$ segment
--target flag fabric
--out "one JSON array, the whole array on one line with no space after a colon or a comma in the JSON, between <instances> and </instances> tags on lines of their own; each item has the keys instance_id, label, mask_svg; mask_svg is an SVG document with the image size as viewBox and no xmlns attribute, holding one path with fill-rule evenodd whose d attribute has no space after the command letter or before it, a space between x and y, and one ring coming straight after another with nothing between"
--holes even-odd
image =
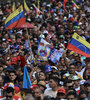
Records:
<instances>
[{"instance_id":1,"label":"flag fabric","mask_svg":"<svg viewBox=\"0 0 90 100\"><path fill-rule=\"evenodd\" d=\"M52 46L45 40L42 38L40 38L38 45L38 47L37 54L41 56L43 58L48 59L50 55Z\"/></svg>"},{"instance_id":2,"label":"flag fabric","mask_svg":"<svg viewBox=\"0 0 90 100\"><path fill-rule=\"evenodd\" d=\"M76 3L72 0L72 7L76 7L78 10L79 8Z\"/></svg>"},{"instance_id":3,"label":"flag fabric","mask_svg":"<svg viewBox=\"0 0 90 100\"><path fill-rule=\"evenodd\" d=\"M30 80L30 78L26 67L25 65L24 69L23 82L23 88L26 89L30 89L30 88L32 84Z\"/></svg>"},{"instance_id":4,"label":"flag fabric","mask_svg":"<svg viewBox=\"0 0 90 100\"><path fill-rule=\"evenodd\" d=\"M64 50L62 51L55 49L53 49L51 54L49 58L53 63L58 63L60 59L60 56L61 58L64 52Z\"/></svg>"},{"instance_id":5,"label":"flag fabric","mask_svg":"<svg viewBox=\"0 0 90 100\"><path fill-rule=\"evenodd\" d=\"M5 29L11 29L21 25L25 23L25 20L24 13L22 5L21 6L8 16L6 20L5 21L5 27L4 25Z\"/></svg>"},{"instance_id":6,"label":"flag fabric","mask_svg":"<svg viewBox=\"0 0 90 100\"><path fill-rule=\"evenodd\" d=\"M65 9L65 6L68 0L64 0L63 2L63 6Z\"/></svg>"},{"instance_id":7,"label":"flag fabric","mask_svg":"<svg viewBox=\"0 0 90 100\"><path fill-rule=\"evenodd\" d=\"M30 10L26 3L26 1L24 0L24 8L27 13L28 15L30 11Z\"/></svg>"},{"instance_id":8,"label":"flag fabric","mask_svg":"<svg viewBox=\"0 0 90 100\"><path fill-rule=\"evenodd\" d=\"M65 11L66 13L67 11L65 7L66 4L68 0L64 0L63 3L63 7Z\"/></svg>"},{"instance_id":9,"label":"flag fabric","mask_svg":"<svg viewBox=\"0 0 90 100\"><path fill-rule=\"evenodd\" d=\"M40 9L40 5L39 0L38 1L38 9Z\"/></svg>"},{"instance_id":10,"label":"flag fabric","mask_svg":"<svg viewBox=\"0 0 90 100\"><path fill-rule=\"evenodd\" d=\"M13 2L12 8L12 12L15 11L16 7L15 9L15 2Z\"/></svg>"},{"instance_id":11,"label":"flag fabric","mask_svg":"<svg viewBox=\"0 0 90 100\"><path fill-rule=\"evenodd\" d=\"M38 17L41 11L37 8L35 4L32 4L35 10L37 17Z\"/></svg>"},{"instance_id":12,"label":"flag fabric","mask_svg":"<svg viewBox=\"0 0 90 100\"><path fill-rule=\"evenodd\" d=\"M89 43L76 33L75 32L70 41L71 42L69 42L67 47L68 49L73 51L86 57L90 57L90 43Z\"/></svg>"}]
</instances>

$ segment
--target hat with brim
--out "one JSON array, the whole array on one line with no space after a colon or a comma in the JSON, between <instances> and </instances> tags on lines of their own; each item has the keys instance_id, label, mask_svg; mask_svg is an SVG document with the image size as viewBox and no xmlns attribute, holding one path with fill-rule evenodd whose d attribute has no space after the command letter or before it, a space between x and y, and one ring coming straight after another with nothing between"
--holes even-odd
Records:
<instances>
[{"instance_id":1,"label":"hat with brim","mask_svg":"<svg viewBox=\"0 0 90 100\"><path fill-rule=\"evenodd\" d=\"M74 81L79 80L82 80L76 75L72 77L73 82Z\"/></svg>"}]
</instances>

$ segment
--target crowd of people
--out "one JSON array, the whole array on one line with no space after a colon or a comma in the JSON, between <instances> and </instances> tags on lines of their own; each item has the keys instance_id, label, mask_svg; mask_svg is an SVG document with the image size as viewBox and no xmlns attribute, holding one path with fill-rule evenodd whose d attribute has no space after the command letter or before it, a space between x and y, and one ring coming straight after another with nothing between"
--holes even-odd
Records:
<instances>
[{"instance_id":1,"label":"crowd of people","mask_svg":"<svg viewBox=\"0 0 90 100\"><path fill-rule=\"evenodd\" d=\"M30 10L29 14L25 14L26 21L34 26L33 28L19 28L7 29L7 31L4 27L6 18L12 13L12 2L9 1L0 3L0 100L89 100L90 98L90 58L85 57L81 55L71 51L67 49L67 46L74 33L76 33L79 35L89 43L90 43L90 1L88 0L74 0L78 6L78 8L72 6L72 2L73 1L69 0L66 4L64 9L63 6L62 1L58 0L52 0L49 2L40 2L40 12L38 16L34 9L35 8L31 5L33 4L29 5ZM37 54L38 46L38 38L42 38L49 43L56 49L59 50L63 49L65 51L60 59L58 63L53 63L50 59L46 59L43 57ZM31 87L27 89L23 88L23 83L24 67L26 66L32 85ZM21 4L18 2L16 2L16 10ZM26 47L26 43L27 39L29 42L29 47ZM34 0L31 2L37 5L37 0Z\"/></svg>"}]
</instances>

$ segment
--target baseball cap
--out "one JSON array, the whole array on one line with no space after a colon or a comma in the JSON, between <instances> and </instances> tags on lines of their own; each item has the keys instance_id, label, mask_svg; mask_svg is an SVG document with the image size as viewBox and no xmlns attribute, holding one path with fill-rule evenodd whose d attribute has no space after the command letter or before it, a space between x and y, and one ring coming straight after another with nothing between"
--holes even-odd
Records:
<instances>
[{"instance_id":1,"label":"baseball cap","mask_svg":"<svg viewBox=\"0 0 90 100\"><path fill-rule=\"evenodd\" d=\"M40 85L46 88L46 83L43 81L39 81L38 85Z\"/></svg>"},{"instance_id":2,"label":"baseball cap","mask_svg":"<svg viewBox=\"0 0 90 100\"><path fill-rule=\"evenodd\" d=\"M51 65L52 69L58 70L56 66L52 66Z\"/></svg>"},{"instance_id":3,"label":"baseball cap","mask_svg":"<svg viewBox=\"0 0 90 100\"><path fill-rule=\"evenodd\" d=\"M38 87L38 85L33 85L29 88L33 90L35 87Z\"/></svg>"},{"instance_id":4,"label":"baseball cap","mask_svg":"<svg viewBox=\"0 0 90 100\"><path fill-rule=\"evenodd\" d=\"M10 82L11 83L6 83L3 88L4 90L8 88L8 87L12 87L14 90L14 84Z\"/></svg>"},{"instance_id":5,"label":"baseball cap","mask_svg":"<svg viewBox=\"0 0 90 100\"><path fill-rule=\"evenodd\" d=\"M14 64L16 65L17 63L17 58L16 57L12 57L11 60L11 65Z\"/></svg>"},{"instance_id":6,"label":"baseball cap","mask_svg":"<svg viewBox=\"0 0 90 100\"><path fill-rule=\"evenodd\" d=\"M58 91L58 93L64 93L65 95L66 91L64 88L59 88Z\"/></svg>"},{"instance_id":7,"label":"baseball cap","mask_svg":"<svg viewBox=\"0 0 90 100\"><path fill-rule=\"evenodd\" d=\"M75 74L72 78L72 80L82 80L76 75Z\"/></svg>"}]
</instances>

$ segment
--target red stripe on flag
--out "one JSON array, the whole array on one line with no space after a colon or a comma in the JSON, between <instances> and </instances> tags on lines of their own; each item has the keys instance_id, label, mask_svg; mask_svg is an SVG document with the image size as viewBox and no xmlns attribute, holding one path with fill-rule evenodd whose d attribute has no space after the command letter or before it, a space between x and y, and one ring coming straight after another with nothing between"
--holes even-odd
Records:
<instances>
[{"instance_id":1,"label":"red stripe on flag","mask_svg":"<svg viewBox=\"0 0 90 100\"><path fill-rule=\"evenodd\" d=\"M15 22L11 24L7 27L6 28L6 29L10 29L21 26L21 25L25 23L25 18L24 17Z\"/></svg>"},{"instance_id":2,"label":"red stripe on flag","mask_svg":"<svg viewBox=\"0 0 90 100\"><path fill-rule=\"evenodd\" d=\"M73 45L69 43L68 44L67 49L68 49L73 51L86 57L90 57L90 54L87 54L79 49Z\"/></svg>"}]
</instances>

